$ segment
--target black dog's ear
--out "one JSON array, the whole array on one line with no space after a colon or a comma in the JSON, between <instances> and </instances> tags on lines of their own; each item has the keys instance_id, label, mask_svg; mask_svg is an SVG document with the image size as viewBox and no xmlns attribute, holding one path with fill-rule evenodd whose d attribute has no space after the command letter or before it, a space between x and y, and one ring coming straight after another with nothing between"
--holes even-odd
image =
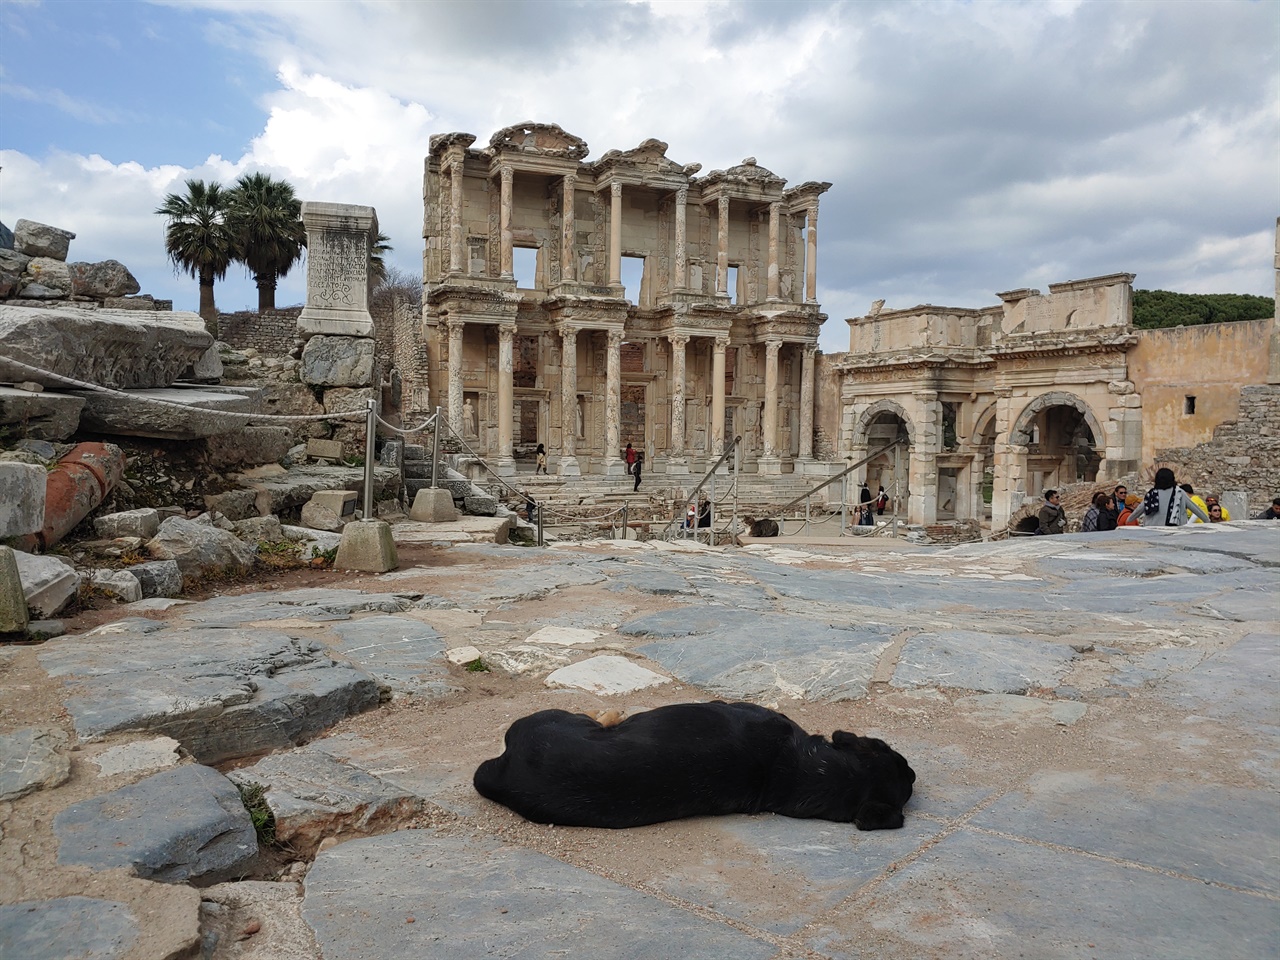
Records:
<instances>
[{"instance_id":1,"label":"black dog's ear","mask_svg":"<svg viewBox=\"0 0 1280 960\"><path fill-rule=\"evenodd\" d=\"M837 730L833 732L831 739L834 746L846 748L856 748L859 744L861 738L855 734Z\"/></svg>"},{"instance_id":2,"label":"black dog's ear","mask_svg":"<svg viewBox=\"0 0 1280 960\"><path fill-rule=\"evenodd\" d=\"M904 817L901 809L878 801L869 801L862 804L854 817L854 824L860 830L865 831L883 829L898 829L904 825Z\"/></svg>"}]
</instances>

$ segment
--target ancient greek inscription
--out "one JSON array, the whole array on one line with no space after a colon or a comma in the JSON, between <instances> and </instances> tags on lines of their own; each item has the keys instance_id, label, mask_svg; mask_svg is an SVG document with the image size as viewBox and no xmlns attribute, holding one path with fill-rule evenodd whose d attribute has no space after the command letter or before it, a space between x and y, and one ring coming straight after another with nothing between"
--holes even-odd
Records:
<instances>
[{"instance_id":1,"label":"ancient greek inscription","mask_svg":"<svg viewBox=\"0 0 1280 960\"><path fill-rule=\"evenodd\" d=\"M309 273L310 291L318 302L324 305L358 307L357 292L366 281L367 257L366 241L362 234L324 231L319 234L319 243L311 246L309 253L311 260Z\"/></svg>"}]
</instances>

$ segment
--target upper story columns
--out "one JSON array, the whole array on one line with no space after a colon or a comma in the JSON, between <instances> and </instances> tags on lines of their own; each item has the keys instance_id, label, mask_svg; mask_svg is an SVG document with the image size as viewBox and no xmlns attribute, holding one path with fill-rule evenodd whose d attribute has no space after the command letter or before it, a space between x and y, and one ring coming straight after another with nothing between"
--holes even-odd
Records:
<instances>
[{"instance_id":1,"label":"upper story columns","mask_svg":"<svg viewBox=\"0 0 1280 960\"><path fill-rule=\"evenodd\" d=\"M617 286L621 284L622 205L622 185L621 181L613 180L610 185L610 224L609 247L609 285Z\"/></svg>"},{"instance_id":2,"label":"upper story columns","mask_svg":"<svg viewBox=\"0 0 1280 960\"><path fill-rule=\"evenodd\" d=\"M561 252L561 280L566 281L576 280L575 245L575 205L577 174L570 173L565 175L563 179Z\"/></svg>"}]
</instances>

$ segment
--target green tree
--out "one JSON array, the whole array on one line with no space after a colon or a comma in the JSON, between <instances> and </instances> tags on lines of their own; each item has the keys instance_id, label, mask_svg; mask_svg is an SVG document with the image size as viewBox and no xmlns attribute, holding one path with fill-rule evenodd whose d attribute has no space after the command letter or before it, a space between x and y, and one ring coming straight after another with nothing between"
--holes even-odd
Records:
<instances>
[{"instance_id":1,"label":"green tree","mask_svg":"<svg viewBox=\"0 0 1280 960\"><path fill-rule=\"evenodd\" d=\"M186 181L187 194L170 193L155 213L166 218L165 237L166 252L176 269L198 279L200 295L199 312L211 334L216 337L218 333L218 316L214 295L214 282L224 278L231 263L237 258L235 238L227 218L229 194L218 182L190 179Z\"/></svg>"},{"instance_id":2,"label":"green tree","mask_svg":"<svg viewBox=\"0 0 1280 960\"><path fill-rule=\"evenodd\" d=\"M387 281L387 266L384 259L384 255L393 251L389 236L379 231L374 240L369 260L368 279L369 290L371 292Z\"/></svg>"},{"instance_id":3,"label":"green tree","mask_svg":"<svg viewBox=\"0 0 1280 960\"><path fill-rule=\"evenodd\" d=\"M237 258L244 263L255 279L259 294L258 311L274 310L277 282L300 260L306 244L305 228L301 220L301 204L290 184L261 173L241 175L232 191L229 216L238 249Z\"/></svg>"},{"instance_id":4,"label":"green tree","mask_svg":"<svg viewBox=\"0 0 1280 960\"><path fill-rule=\"evenodd\" d=\"M1275 302L1273 298L1253 295L1233 294L1187 294L1161 290L1135 290L1133 302L1133 323L1135 327L1150 329L1270 318L1275 316Z\"/></svg>"}]
</instances>

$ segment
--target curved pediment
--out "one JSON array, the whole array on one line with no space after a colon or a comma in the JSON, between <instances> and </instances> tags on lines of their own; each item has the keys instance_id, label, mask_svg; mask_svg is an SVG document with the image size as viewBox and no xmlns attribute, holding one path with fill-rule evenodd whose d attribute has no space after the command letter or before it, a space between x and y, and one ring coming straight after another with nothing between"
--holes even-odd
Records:
<instances>
[{"instance_id":1,"label":"curved pediment","mask_svg":"<svg viewBox=\"0 0 1280 960\"><path fill-rule=\"evenodd\" d=\"M701 164L680 164L666 157L667 143L650 137L634 148L624 151L615 149L606 152L595 165L598 170L614 167L621 167L633 169L648 173L682 176L691 176L701 169Z\"/></svg>"},{"instance_id":2,"label":"curved pediment","mask_svg":"<svg viewBox=\"0 0 1280 960\"><path fill-rule=\"evenodd\" d=\"M569 133L556 124L545 124L528 121L503 128L493 134L489 142L489 149L495 152L512 151L537 156L554 157L580 161L588 155L589 149L585 141Z\"/></svg>"}]
</instances>

